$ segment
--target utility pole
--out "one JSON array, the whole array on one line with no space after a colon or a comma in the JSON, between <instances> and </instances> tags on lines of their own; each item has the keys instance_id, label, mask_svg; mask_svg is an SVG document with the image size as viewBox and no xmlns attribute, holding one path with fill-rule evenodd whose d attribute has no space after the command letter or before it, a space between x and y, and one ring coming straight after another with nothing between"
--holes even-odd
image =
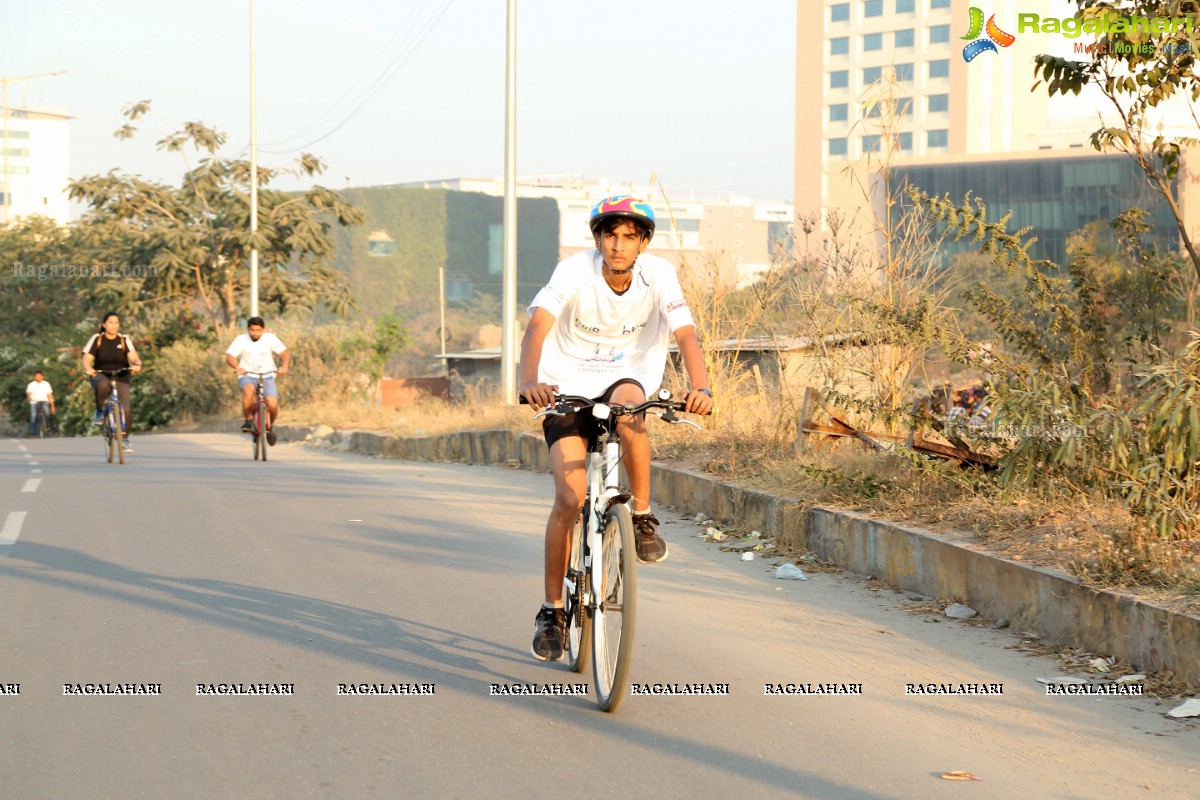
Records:
<instances>
[{"instance_id":1,"label":"utility pole","mask_svg":"<svg viewBox=\"0 0 1200 800\"><path fill-rule=\"evenodd\" d=\"M64 75L66 71L51 72L12 78L0 78L0 114L3 118L3 132L0 141L0 147L3 151L3 213L0 222L5 224L9 221L11 202L9 179L9 136L8 121L9 117L8 84L40 78Z\"/></svg>"},{"instance_id":2,"label":"utility pole","mask_svg":"<svg viewBox=\"0 0 1200 800\"><path fill-rule=\"evenodd\" d=\"M251 285L251 304L250 317L259 316L258 306L259 296L258 266L259 256L255 241L258 225L257 137L256 94L255 23L254 0L249 0L250 24L249 28L250 112L250 225L251 248L250 253Z\"/></svg>"},{"instance_id":3,"label":"utility pole","mask_svg":"<svg viewBox=\"0 0 1200 800\"><path fill-rule=\"evenodd\" d=\"M517 0L507 0L506 115L505 146L505 170L503 216L503 287L502 296L501 383L502 401L509 405L517 404L516 367L516 339L515 332L516 318L517 218L516 185L516 44Z\"/></svg>"}]
</instances>

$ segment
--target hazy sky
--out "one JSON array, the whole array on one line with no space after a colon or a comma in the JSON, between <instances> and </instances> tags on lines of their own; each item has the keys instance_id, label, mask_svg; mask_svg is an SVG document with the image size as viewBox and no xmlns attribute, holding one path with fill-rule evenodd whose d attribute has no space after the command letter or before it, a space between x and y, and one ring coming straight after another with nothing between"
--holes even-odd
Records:
<instances>
[{"instance_id":1,"label":"hazy sky","mask_svg":"<svg viewBox=\"0 0 1200 800\"><path fill-rule=\"evenodd\" d=\"M563 173L643 183L655 171L668 192L713 191L778 201L792 198L795 0L755 0L739 4L684 0L518 0L518 171L520 175ZM256 0L260 163L285 164L304 146L329 164L321 182L334 187L457 177L498 177L503 174L506 0ZM63 70L69 74L9 85L9 103L57 108L77 118L71 124L71 176L118 169L174 182L184 170L178 155L155 152L152 142L184 120L199 120L229 133L228 156L249 147L248 0L217 0L200 5L142 0L15 2L5 3L0 39L0 78ZM126 103L151 99L154 111L137 138L121 143L112 137Z\"/></svg>"}]
</instances>

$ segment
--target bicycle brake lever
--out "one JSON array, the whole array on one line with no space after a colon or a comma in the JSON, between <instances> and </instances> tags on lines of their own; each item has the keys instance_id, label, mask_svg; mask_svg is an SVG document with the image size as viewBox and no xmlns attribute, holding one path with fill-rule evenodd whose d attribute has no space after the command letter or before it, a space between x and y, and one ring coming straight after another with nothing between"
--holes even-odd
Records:
<instances>
[{"instance_id":1,"label":"bicycle brake lever","mask_svg":"<svg viewBox=\"0 0 1200 800\"><path fill-rule=\"evenodd\" d=\"M689 425L693 427L698 431L702 431L702 428L696 423L690 420L678 418L671 422L671 424L684 424Z\"/></svg>"}]
</instances>

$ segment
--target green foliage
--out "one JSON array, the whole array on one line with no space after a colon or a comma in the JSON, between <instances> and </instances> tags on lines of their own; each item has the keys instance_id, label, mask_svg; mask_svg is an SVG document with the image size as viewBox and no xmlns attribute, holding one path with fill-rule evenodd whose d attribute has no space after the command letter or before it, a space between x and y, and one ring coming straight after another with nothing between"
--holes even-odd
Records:
<instances>
[{"instance_id":1,"label":"green foliage","mask_svg":"<svg viewBox=\"0 0 1200 800\"><path fill-rule=\"evenodd\" d=\"M77 257L88 262L129 266L128 274L95 283L91 293L95 301L141 319L151 331L174 325L195 329L192 318L198 308L209 325L227 333L246 310L252 245L259 254L260 306L266 314L310 313L319 303L334 314L346 315L352 303L345 285L328 266L333 250L328 236L333 222L346 227L361 222L362 214L333 191L318 185L299 195L270 190L267 185L286 170L258 168L258 230L252 243L249 228L250 163L218 156L226 135L191 121L158 142L158 149L183 153L191 148L202 155L197 165L187 171L178 187L113 172L81 178L67 188L71 199L88 205L88 212L77 226ZM313 178L323 168L319 161L306 155L288 172ZM147 111L145 101L125 110L132 123ZM137 130L128 124L118 132L118 138L130 138Z\"/></svg>"},{"instance_id":2,"label":"green foliage","mask_svg":"<svg viewBox=\"0 0 1200 800\"><path fill-rule=\"evenodd\" d=\"M1200 259L1171 188L1180 170L1182 149L1197 144L1198 138L1189 136L1171 137L1151 127L1150 112L1170 98L1179 98L1195 114L1194 104L1200 97L1196 55L1200 42L1200 25L1191 32L1151 33L1140 30L1124 33L1105 33L1098 38L1088 61L1077 61L1049 55L1036 56L1034 91L1044 83L1050 96L1069 93L1078 95L1086 85L1097 86L1111 105L1120 125L1103 126L1092 133L1091 144L1098 150L1113 150L1126 153L1142 168L1154 189L1162 195L1171 208L1194 269L1200 274ZM1200 2L1185 0L1074 0L1080 19L1111 17L1200 17Z\"/></svg>"}]
</instances>

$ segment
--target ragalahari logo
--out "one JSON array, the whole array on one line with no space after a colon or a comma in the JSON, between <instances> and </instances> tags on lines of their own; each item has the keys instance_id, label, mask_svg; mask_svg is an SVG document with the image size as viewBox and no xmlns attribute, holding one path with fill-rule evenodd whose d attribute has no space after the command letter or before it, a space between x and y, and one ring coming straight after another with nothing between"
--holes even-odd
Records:
<instances>
[{"instance_id":1,"label":"ragalahari logo","mask_svg":"<svg viewBox=\"0 0 1200 800\"><path fill-rule=\"evenodd\" d=\"M969 63L984 52L998 52L997 45L1001 47L1007 47L1015 43L1015 37L999 28L995 22L995 14L988 18L985 26L984 19L984 13L979 7L969 7L969 29L966 35L960 37L965 40L971 40L963 49L964 60Z\"/></svg>"}]
</instances>

